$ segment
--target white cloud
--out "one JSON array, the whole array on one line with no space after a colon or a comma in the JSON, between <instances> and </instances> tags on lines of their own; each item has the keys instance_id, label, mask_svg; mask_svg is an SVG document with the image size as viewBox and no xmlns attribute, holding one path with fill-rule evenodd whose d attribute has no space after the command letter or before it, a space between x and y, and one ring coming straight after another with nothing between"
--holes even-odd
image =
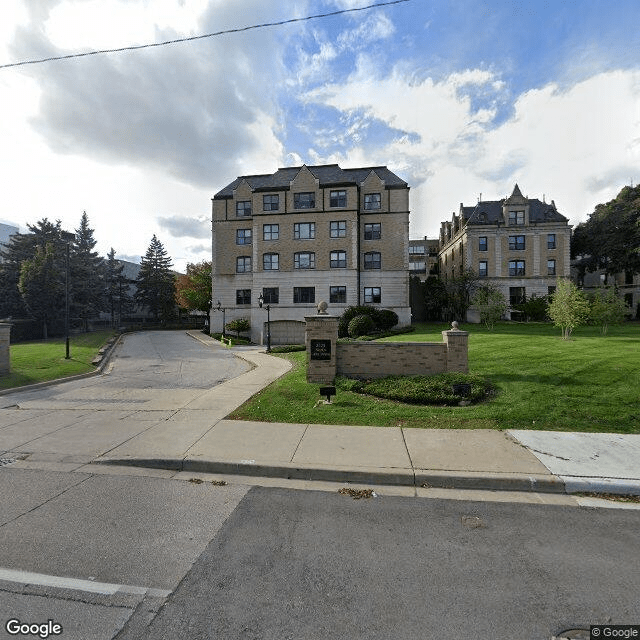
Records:
<instances>
[{"instance_id":1,"label":"white cloud","mask_svg":"<svg viewBox=\"0 0 640 640\"><path fill-rule=\"evenodd\" d=\"M512 116L500 124L496 123L496 104L504 105L503 83L494 72L473 69L451 75L439 81L430 78L415 80L395 71L385 77L378 77L363 65L346 83L327 85L310 93L307 100L332 105L344 115L361 111L370 119L407 133L380 147L354 144L348 151L325 156L317 149L314 158L318 161L339 161L350 166L377 163L386 164L400 173L412 186L412 235L437 235L440 222L448 218L461 202L473 205L481 192L484 199L497 199L509 194L515 182L531 197L554 199L560 210L575 223L585 218L597 203L610 199L630 180L638 181L640 161L640 71L615 71L596 75L561 91L553 84L524 93L515 100ZM480 108L474 98L481 94Z\"/></svg>"}]
</instances>

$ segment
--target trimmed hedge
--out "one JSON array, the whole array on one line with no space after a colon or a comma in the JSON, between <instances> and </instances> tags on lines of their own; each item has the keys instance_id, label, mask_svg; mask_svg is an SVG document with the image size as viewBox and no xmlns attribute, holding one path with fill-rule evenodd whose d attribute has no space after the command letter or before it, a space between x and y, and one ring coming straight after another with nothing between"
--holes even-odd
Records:
<instances>
[{"instance_id":1,"label":"trimmed hedge","mask_svg":"<svg viewBox=\"0 0 640 640\"><path fill-rule=\"evenodd\" d=\"M487 400L495 395L495 387L487 380L477 374L447 373L430 376L390 376L379 379L364 381L342 378L338 378L337 383L341 389L410 404L456 406L463 400L473 404ZM471 384L471 392L466 398L454 393L453 384Z\"/></svg>"}]
</instances>

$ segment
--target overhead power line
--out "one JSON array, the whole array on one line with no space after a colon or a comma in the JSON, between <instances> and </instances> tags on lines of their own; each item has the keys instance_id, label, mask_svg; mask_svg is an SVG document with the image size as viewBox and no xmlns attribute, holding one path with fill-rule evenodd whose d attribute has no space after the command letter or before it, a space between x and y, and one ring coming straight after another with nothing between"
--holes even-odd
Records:
<instances>
[{"instance_id":1,"label":"overhead power line","mask_svg":"<svg viewBox=\"0 0 640 640\"><path fill-rule=\"evenodd\" d=\"M280 26L292 23L324 18L344 14L358 12L411 1L412 0L390 0L388 1L349 9L339 10L333 12L267 23L257 24L239 28L229 29L211 33L169 40L161 42L98 50L94 50L86 52L37 59L27 60L0 65L0 69L45 63L104 54L124 52L170 45L193 41L225 35L270 27Z\"/></svg>"}]
</instances>

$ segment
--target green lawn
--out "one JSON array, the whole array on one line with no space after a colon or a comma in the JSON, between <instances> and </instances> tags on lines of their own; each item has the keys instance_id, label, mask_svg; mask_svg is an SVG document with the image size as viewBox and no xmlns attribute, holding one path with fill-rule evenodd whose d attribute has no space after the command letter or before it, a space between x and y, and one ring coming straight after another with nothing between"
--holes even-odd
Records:
<instances>
[{"instance_id":1,"label":"green lawn","mask_svg":"<svg viewBox=\"0 0 640 640\"><path fill-rule=\"evenodd\" d=\"M11 373L7 376L0 377L0 389L5 389L42 382L89 372L96 368L90 363L95 357L99 349L113 335L113 331L100 331L70 336L70 360L65 360L65 338L57 338L44 341L19 343L10 345L11 367Z\"/></svg>"},{"instance_id":2,"label":"green lawn","mask_svg":"<svg viewBox=\"0 0 640 640\"><path fill-rule=\"evenodd\" d=\"M483 404L466 407L442 407L416 406L364 396L341 389L338 381L338 393L331 405L316 404L319 397L318 385L306 383L306 353L283 354L295 364L292 371L251 399L230 416L237 419L307 423L348 424L434 428L506 428L631 433L640 433L640 323L632 323L610 328L608 336L602 337L596 327L583 327L576 330L571 341L562 341L558 329L548 324L526 323L500 323L492 332L477 324L461 327L469 331L469 370L489 378L498 388L497 397ZM440 341L445 325L420 324L414 333L385 338L385 341Z\"/></svg>"}]
</instances>

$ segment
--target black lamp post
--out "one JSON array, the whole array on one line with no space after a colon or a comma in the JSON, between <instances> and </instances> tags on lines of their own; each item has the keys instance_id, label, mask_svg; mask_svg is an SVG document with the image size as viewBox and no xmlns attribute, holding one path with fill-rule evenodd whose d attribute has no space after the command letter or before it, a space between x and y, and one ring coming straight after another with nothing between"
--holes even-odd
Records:
<instances>
[{"instance_id":1,"label":"black lamp post","mask_svg":"<svg viewBox=\"0 0 640 640\"><path fill-rule=\"evenodd\" d=\"M218 299L216 308L218 311L222 311L222 338L224 339L226 334L225 333L225 313L226 309L225 308L221 306L221 303Z\"/></svg>"},{"instance_id":2,"label":"black lamp post","mask_svg":"<svg viewBox=\"0 0 640 640\"><path fill-rule=\"evenodd\" d=\"M269 353L271 352L271 347L270 324L270 305L268 304L264 307L267 312L267 345L266 352ZM258 300L259 308L263 308L264 301L264 297L262 293L261 293Z\"/></svg>"},{"instance_id":3,"label":"black lamp post","mask_svg":"<svg viewBox=\"0 0 640 640\"><path fill-rule=\"evenodd\" d=\"M66 242L66 251L65 270L66 274L65 281L65 359L70 359L69 323L69 294L70 262L70 243Z\"/></svg>"}]
</instances>

